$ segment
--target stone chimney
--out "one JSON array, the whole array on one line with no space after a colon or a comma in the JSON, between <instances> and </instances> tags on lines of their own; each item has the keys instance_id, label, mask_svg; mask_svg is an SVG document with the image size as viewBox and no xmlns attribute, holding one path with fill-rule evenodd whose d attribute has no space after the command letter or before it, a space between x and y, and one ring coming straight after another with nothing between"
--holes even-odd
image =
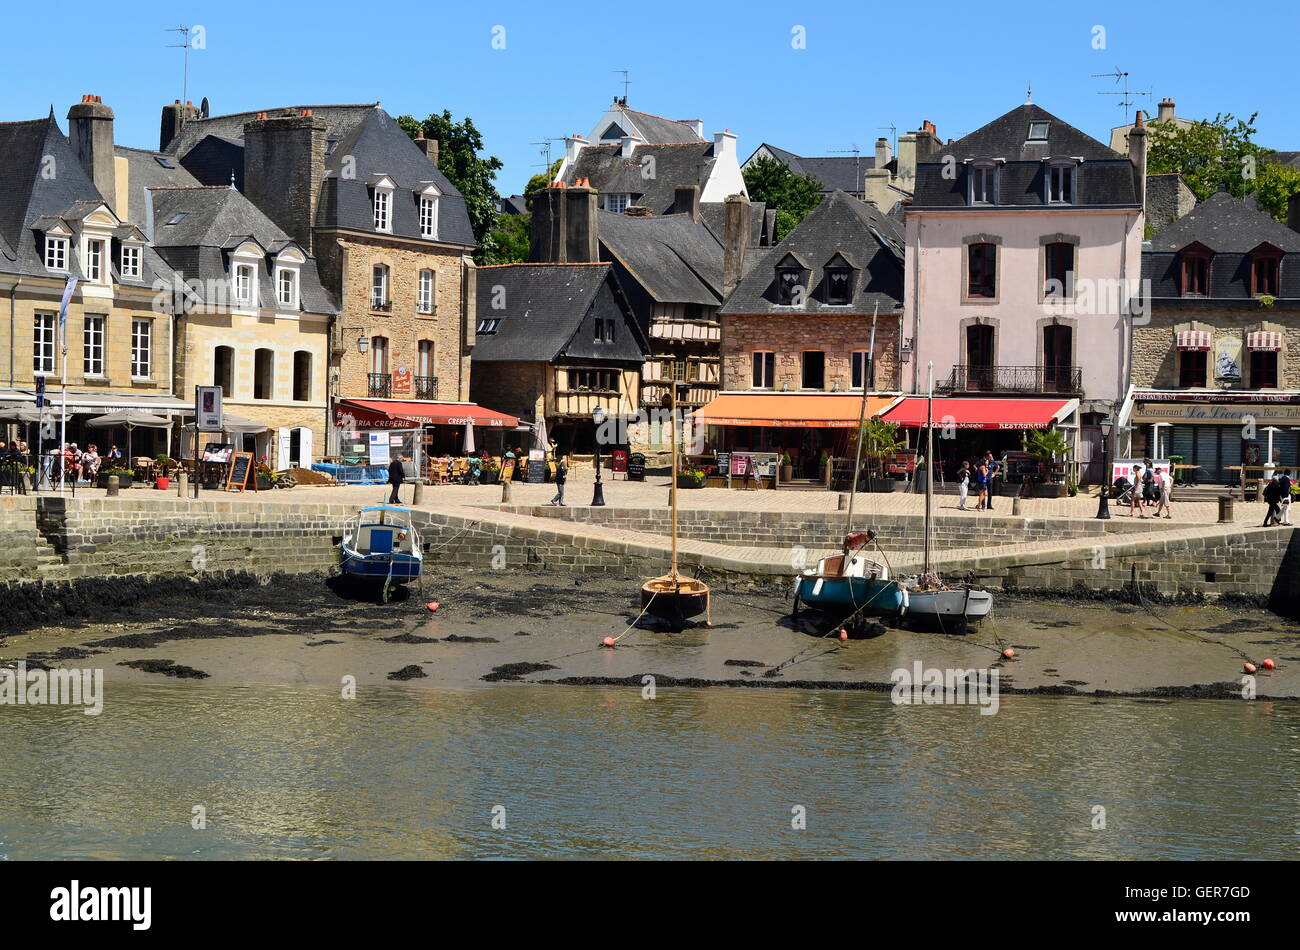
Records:
<instances>
[{"instance_id":1,"label":"stone chimney","mask_svg":"<svg viewBox=\"0 0 1300 950\"><path fill-rule=\"evenodd\" d=\"M743 275L743 268L745 251L749 247L752 223L752 207L748 199L738 193L727 197L725 202L723 292L724 301L731 293Z\"/></svg>"},{"instance_id":2,"label":"stone chimney","mask_svg":"<svg viewBox=\"0 0 1300 950\"><path fill-rule=\"evenodd\" d=\"M680 186L675 189L674 214L687 214L695 221L700 221L700 190L698 185L691 185L687 186Z\"/></svg>"},{"instance_id":3,"label":"stone chimney","mask_svg":"<svg viewBox=\"0 0 1300 950\"><path fill-rule=\"evenodd\" d=\"M81 102L71 107L68 114L70 142L79 161L109 206L116 209L115 165L113 149L114 139L114 114L111 108L102 104L101 97L96 95L83 95Z\"/></svg>"},{"instance_id":4,"label":"stone chimney","mask_svg":"<svg viewBox=\"0 0 1300 950\"><path fill-rule=\"evenodd\" d=\"M909 132L899 137L898 146L898 187L908 191L914 191L918 162L925 160L931 155L940 150L941 146L935 126L928 120L924 120L920 130Z\"/></svg>"},{"instance_id":5,"label":"stone chimney","mask_svg":"<svg viewBox=\"0 0 1300 950\"><path fill-rule=\"evenodd\" d=\"M729 155L735 158L737 136L727 129L714 135L714 161L716 165L722 157Z\"/></svg>"},{"instance_id":6,"label":"stone chimney","mask_svg":"<svg viewBox=\"0 0 1300 950\"><path fill-rule=\"evenodd\" d=\"M1159 102L1158 107L1158 113L1156 121L1164 122L1175 119L1175 103L1172 98L1166 97Z\"/></svg>"},{"instance_id":7,"label":"stone chimney","mask_svg":"<svg viewBox=\"0 0 1300 950\"><path fill-rule=\"evenodd\" d=\"M417 134L417 136L414 141L415 143L435 167L438 167L439 155L439 141L435 139L426 139L422 131Z\"/></svg>"},{"instance_id":8,"label":"stone chimney","mask_svg":"<svg viewBox=\"0 0 1300 950\"><path fill-rule=\"evenodd\" d=\"M1289 198L1288 202L1287 225L1294 231L1300 232L1300 192L1292 194Z\"/></svg>"},{"instance_id":9,"label":"stone chimney","mask_svg":"<svg viewBox=\"0 0 1300 950\"><path fill-rule=\"evenodd\" d=\"M878 167L866 170L864 174L864 199L886 214L894 206L896 195L891 192L891 175L887 168Z\"/></svg>"},{"instance_id":10,"label":"stone chimney","mask_svg":"<svg viewBox=\"0 0 1300 950\"><path fill-rule=\"evenodd\" d=\"M165 105L162 109L160 128L159 150L163 152L180 133L185 123L199 116L200 111L192 102L182 103L178 98L173 104Z\"/></svg>"},{"instance_id":11,"label":"stone chimney","mask_svg":"<svg viewBox=\"0 0 1300 950\"><path fill-rule=\"evenodd\" d=\"M553 182L533 196L530 233L530 262L561 263L565 261L566 224L567 220L565 196L567 190L561 182Z\"/></svg>"},{"instance_id":12,"label":"stone chimney","mask_svg":"<svg viewBox=\"0 0 1300 950\"><path fill-rule=\"evenodd\" d=\"M300 112L270 117L265 112L243 124L245 194L265 214L310 253L312 248L313 230L323 174L326 149L326 123L305 109Z\"/></svg>"},{"instance_id":13,"label":"stone chimney","mask_svg":"<svg viewBox=\"0 0 1300 950\"><path fill-rule=\"evenodd\" d=\"M566 221L565 260L569 263L587 263L599 261L599 247L597 209L598 191L587 184L583 184L565 189Z\"/></svg>"},{"instance_id":14,"label":"stone chimney","mask_svg":"<svg viewBox=\"0 0 1300 950\"><path fill-rule=\"evenodd\" d=\"M1133 162L1138 202L1145 212L1147 155L1147 141L1148 133L1143 112L1139 110L1136 114L1134 125L1129 133L1129 143L1128 150L1129 158Z\"/></svg>"},{"instance_id":15,"label":"stone chimney","mask_svg":"<svg viewBox=\"0 0 1300 950\"><path fill-rule=\"evenodd\" d=\"M876 140L875 149L875 169L884 169L892 159L891 146L888 138L880 137Z\"/></svg>"}]
</instances>

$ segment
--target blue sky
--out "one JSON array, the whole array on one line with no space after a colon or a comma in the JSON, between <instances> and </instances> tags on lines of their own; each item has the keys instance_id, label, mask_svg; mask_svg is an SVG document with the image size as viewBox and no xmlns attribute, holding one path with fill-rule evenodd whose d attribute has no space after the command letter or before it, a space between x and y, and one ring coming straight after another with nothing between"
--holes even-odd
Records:
<instances>
[{"instance_id":1,"label":"blue sky","mask_svg":"<svg viewBox=\"0 0 1300 950\"><path fill-rule=\"evenodd\" d=\"M1283 50L1295 37L1300 15L1275 4L1266 14L1238 15L1235 8L1192 0L1175 8L1137 3L849 3L697 3L638 0L589 4L387 2L383 4L225 0L215 3L138 0L125 5L71 1L59 5L57 19L40 3L9 5L0 51L6 82L0 86L0 121L39 117L52 105L65 131L67 109L85 93L99 94L116 111L118 143L157 148L159 108L182 94L182 51L165 47L178 37L164 29L182 23L204 27L207 48L191 52L189 98L209 97L214 114L296 104L380 101L390 113L422 116L445 108L476 121L489 151L506 164L496 183L503 194L515 193L543 164L536 141L590 131L604 107L623 90L620 68L631 70L630 107L674 118L702 118L707 136L726 127L737 133L742 161L763 140L808 156L858 147L868 155L882 127L896 125L900 134L930 119L943 139L959 137L1024 101L1028 82L1035 102L1101 140L1124 118L1115 82L1091 74L1128 70L1138 108L1153 110L1160 97L1172 96L1182 117L1258 111L1259 142L1280 149L1300 149L1300 97L1295 97L1294 66ZM791 46L795 26L806 28L806 49ZM504 27L504 49L493 48L494 27ZM1096 27L1104 28L1105 49L1093 49Z\"/></svg>"}]
</instances>

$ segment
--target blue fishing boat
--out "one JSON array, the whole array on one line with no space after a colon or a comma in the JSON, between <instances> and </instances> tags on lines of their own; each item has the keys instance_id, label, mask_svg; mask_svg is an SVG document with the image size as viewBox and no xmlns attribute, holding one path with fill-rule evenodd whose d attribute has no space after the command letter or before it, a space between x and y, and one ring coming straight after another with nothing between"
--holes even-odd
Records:
<instances>
[{"instance_id":1,"label":"blue fishing boat","mask_svg":"<svg viewBox=\"0 0 1300 950\"><path fill-rule=\"evenodd\" d=\"M360 509L355 525L345 534L341 545L340 566L344 575L372 579L388 585L409 583L421 576L423 556L417 531L413 528L410 509L391 505L378 505Z\"/></svg>"},{"instance_id":2,"label":"blue fishing boat","mask_svg":"<svg viewBox=\"0 0 1300 950\"><path fill-rule=\"evenodd\" d=\"M905 613L908 607L909 596L907 588L891 577L887 566L865 556L863 549L875 536L870 532L850 533L844 540L843 553L820 559L816 569L807 569L795 579L794 612L796 617L801 603L838 616L896 616Z\"/></svg>"}]
</instances>

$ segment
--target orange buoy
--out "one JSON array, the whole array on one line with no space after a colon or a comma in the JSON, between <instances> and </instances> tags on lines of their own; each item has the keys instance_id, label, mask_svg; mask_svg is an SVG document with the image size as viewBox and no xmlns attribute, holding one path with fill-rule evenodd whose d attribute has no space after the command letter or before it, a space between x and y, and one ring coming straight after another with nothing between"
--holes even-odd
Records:
<instances>
[{"instance_id":1,"label":"orange buoy","mask_svg":"<svg viewBox=\"0 0 1300 950\"><path fill-rule=\"evenodd\" d=\"M1275 667L1275 662L1271 658L1267 658L1262 661L1262 667L1266 670L1273 670Z\"/></svg>"},{"instance_id":2,"label":"orange buoy","mask_svg":"<svg viewBox=\"0 0 1300 950\"><path fill-rule=\"evenodd\" d=\"M436 612L440 607L440 602L435 601L427 603L427 609L431 612Z\"/></svg>"},{"instance_id":3,"label":"orange buoy","mask_svg":"<svg viewBox=\"0 0 1300 950\"><path fill-rule=\"evenodd\" d=\"M615 646L615 638L606 636L601 643L601 647L612 648Z\"/></svg>"},{"instance_id":4,"label":"orange buoy","mask_svg":"<svg viewBox=\"0 0 1300 950\"><path fill-rule=\"evenodd\" d=\"M1257 670L1256 665L1248 661L1243 664L1243 669L1245 673L1250 674L1254 674Z\"/></svg>"},{"instance_id":5,"label":"orange buoy","mask_svg":"<svg viewBox=\"0 0 1300 950\"><path fill-rule=\"evenodd\" d=\"M1015 650L1009 647L1002 651L1003 658L1007 659L1011 659L1015 657Z\"/></svg>"},{"instance_id":6,"label":"orange buoy","mask_svg":"<svg viewBox=\"0 0 1300 950\"><path fill-rule=\"evenodd\" d=\"M847 641L848 637L848 633L845 629L841 629L838 636L841 641Z\"/></svg>"}]
</instances>

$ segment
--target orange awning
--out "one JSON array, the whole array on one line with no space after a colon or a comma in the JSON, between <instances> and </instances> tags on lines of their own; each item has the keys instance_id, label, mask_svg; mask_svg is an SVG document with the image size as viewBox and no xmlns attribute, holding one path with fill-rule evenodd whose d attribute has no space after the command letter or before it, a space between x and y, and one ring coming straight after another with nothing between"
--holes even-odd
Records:
<instances>
[{"instance_id":1,"label":"orange awning","mask_svg":"<svg viewBox=\"0 0 1300 950\"><path fill-rule=\"evenodd\" d=\"M696 424L726 426L808 427L815 428L852 428L857 425L863 402L861 393L826 394L779 393L721 394L691 415ZM868 395L865 418L869 419L892 403L896 397Z\"/></svg>"}]
</instances>

